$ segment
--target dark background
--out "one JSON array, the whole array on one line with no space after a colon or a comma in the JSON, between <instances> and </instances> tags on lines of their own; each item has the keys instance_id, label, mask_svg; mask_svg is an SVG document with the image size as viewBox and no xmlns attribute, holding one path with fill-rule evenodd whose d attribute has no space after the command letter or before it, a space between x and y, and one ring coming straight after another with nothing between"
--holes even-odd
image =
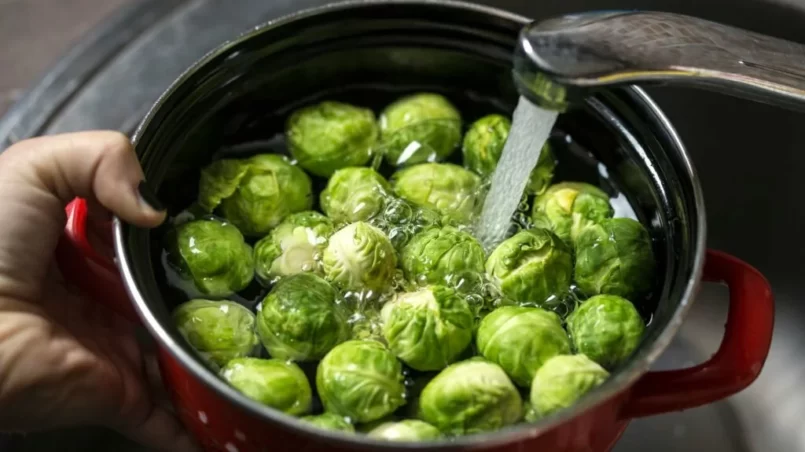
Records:
<instances>
[{"instance_id":1,"label":"dark background","mask_svg":"<svg viewBox=\"0 0 805 452\"><path fill-rule=\"evenodd\" d=\"M805 115L705 92L656 87L649 90L674 123L698 169L707 204L708 245L731 253L759 268L771 281L777 300L777 316L772 354L760 379L745 393L708 407L641 420L632 424L616 452L651 450L655 452L684 450L733 451L805 451L805 390L799 388L805 374L802 349L805 345L802 263L805 259L805 207L802 175L805 169ZM139 120L144 111L179 73L204 53L239 32L271 18L323 2L311 0L0 0L0 114L16 100L20 101L0 123L0 149L14 141L33 135L93 128L108 128L129 131ZM490 0L481 2L536 18L577 11L600 9L651 9L689 14L805 43L805 2L726 0L561 0ZM718 287L706 286L682 330L657 367L681 367L703 360L715 350L722 334L726 291ZM81 429L13 438L13 450L126 450L112 433Z\"/></svg>"}]
</instances>

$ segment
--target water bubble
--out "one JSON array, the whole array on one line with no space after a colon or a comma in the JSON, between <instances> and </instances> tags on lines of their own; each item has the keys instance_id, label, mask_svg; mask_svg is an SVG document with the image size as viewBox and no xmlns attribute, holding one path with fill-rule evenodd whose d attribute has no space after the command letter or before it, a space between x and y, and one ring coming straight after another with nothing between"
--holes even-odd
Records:
<instances>
[{"instance_id":1,"label":"water bubble","mask_svg":"<svg viewBox=\"0 0 805 452\"><path fill-rule=\"evenodd\" d=\"M388 203L384 212L385 220L391 223L402 225L411 221L414 217L414 212L412 206L398 199L393 199Z\"/></svg>"},{"instance_id":2,"label":"water bubble","mask_svg":"<svg viewBox=\"0 0 805 452\"><path fill-rule=\"evenodd\" d=\"M406 231L401 228L391 228L388 233L388 236L393 245L395 249L400 249L405 246L409 240L409 236Z\"/></svg>"},{"instance_id":3,"label":"water bubble","mask_svg":"<svg viewBox=\"0 0 805 452\"><path fill-rule=\"evenodd\" d=\"M582 303L583 295L575 286L571 286L566 292L554 295L553 295L541 303L527 303L522 305L531 305L545 309L555 313L564 319L578 307Z\"/></svg>"}]
</instances>

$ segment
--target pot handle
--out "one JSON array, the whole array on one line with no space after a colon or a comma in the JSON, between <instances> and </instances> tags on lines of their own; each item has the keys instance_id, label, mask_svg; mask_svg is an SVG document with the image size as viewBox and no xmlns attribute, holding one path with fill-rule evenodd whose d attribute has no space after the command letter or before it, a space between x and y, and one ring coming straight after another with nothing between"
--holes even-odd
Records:
<instances>
[{"instance_id":1,"label":"pot handle","mask_svg":"<svg viewBox=\"0 0 805 452\"><path fill-rule=\"evenodd\" d=\"M677 370L650 372L643 376L633 387L621 415L624 418L640 417L692 408L723 399L744 389L754 381L761 371L770 349L774 319L774 302L770 284L760 272L745 262L720 251L707 250L703 281L726 283L729 289L729 310L724 336L718 350L708 361L690 368Z\"/></svg>"},{"instance_id":2,"label":"pot handle","mask_svg":"<svg viewBox=\"0 0 805 452\"><path fill-rule=\"evenodd\" d=\"M55 257L56 262L62 274L67 281L78 288L96 302L102 304L128 319L140 324L140 320L132 305L115 263L112 259L103 256L94 249L87 238L87 215L88 207L86 201L81 198L76 198L65 207L67 220L63 234L56 248Z\"/></svg>"}]
</instances>

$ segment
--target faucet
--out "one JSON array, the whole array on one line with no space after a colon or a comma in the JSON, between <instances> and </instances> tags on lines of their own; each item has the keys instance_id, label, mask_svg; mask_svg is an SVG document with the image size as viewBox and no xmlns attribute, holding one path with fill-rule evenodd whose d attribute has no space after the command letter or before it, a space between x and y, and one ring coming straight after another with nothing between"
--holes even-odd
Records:
<instances>
[{"instance_id":1,"label":"faucet","mask_svg":"<svg viewBox=\"0 0 805 452\"><path fill-rule=\"evenodd\" d=\"M562 112L574 106L596 89L625 84L671 84L709 90L795 110L805 111L805 45L800 44L701 19L672 13L635 11L604 11L568 15L529 24L521 30L514 59L514 79L520 94L541 107Z\"/></svg>"}]
</instances>

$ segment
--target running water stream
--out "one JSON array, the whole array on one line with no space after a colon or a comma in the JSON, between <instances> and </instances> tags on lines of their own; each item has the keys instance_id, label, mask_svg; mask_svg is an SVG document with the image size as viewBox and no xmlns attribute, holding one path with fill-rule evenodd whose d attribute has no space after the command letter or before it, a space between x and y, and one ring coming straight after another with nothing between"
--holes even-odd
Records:
<instances>
[{"instance_id":1,"label":"running water stream","mask_svg":"<svg viewBox=\"0 0 805 452\"><path fill-rule=\"evenodd\" d=\"M477 236L487 250L492 250L505 239L511 225L512 218L521 200L531 173L539 158L543 146L548 139L558 116L558 112L541 109L521 96L512 117L512 127L491 181L491 185L485 200L481 214L476 225Z\"/></svg>"}]
</instances>

